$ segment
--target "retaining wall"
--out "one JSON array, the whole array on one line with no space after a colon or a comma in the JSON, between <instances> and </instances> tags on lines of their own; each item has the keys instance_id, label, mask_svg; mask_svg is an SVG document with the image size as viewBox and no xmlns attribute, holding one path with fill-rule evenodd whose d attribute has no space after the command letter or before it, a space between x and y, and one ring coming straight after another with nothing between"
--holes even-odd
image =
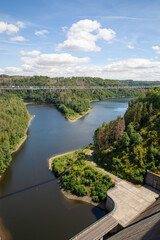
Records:
<instances>
[{"instance_id":1,"label":"retaining wall","mask_svg":"<svg viewBox=\"0 0 160 240\"><path fill-rule=\"evenodd\" d=\"M145 183L150 186L151 186L156 189L159 190L160 190L160 175L153 173L154 172L147 171L147 173L145 179Z\"/></svg>"}]
</instances>

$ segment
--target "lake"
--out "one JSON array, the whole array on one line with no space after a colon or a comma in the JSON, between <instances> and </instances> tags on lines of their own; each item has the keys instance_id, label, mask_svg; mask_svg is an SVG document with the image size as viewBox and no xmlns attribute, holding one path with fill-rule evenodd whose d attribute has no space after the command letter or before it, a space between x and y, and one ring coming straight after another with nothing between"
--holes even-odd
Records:
<instances>
[{"instance_id":1,"label":"lake","mask_svg":"<svg viewBox=\"0 0 160 240\"><path fill-rule=\"evenodd\" d=\"M63 196L59 188L58 182L53 173L48 170L48 159L52 156L57 154L66 152L84 147L93 141L92 138L95 129L103 123L115 119L119 115L123 116L128 106L128 98L121 98L119 99L112 99L104 101L92 103L92 110L84 117L73 123L64 118L64 115L57 110L53 105L38 105L34 104L26 105L30 114L35 116L30 125L28 133L28 138L19 151L13 154L13 160L10 166L4 174L0 182L0 224L3 225L3 232L6 236L7 240L13 239L14 240L67 240L89 225L105 215L105 212L96 207L67 199Z\"/></svg>"}]
</instances>

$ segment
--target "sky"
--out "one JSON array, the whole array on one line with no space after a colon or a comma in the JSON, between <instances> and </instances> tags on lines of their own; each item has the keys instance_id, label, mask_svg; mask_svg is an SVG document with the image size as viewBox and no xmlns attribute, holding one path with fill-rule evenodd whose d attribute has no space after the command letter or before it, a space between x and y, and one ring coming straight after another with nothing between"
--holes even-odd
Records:
<instances>
[{"instance_id":1,"label":"sky","mask_svg":"<svg viewBox=\"0 0 160 240\"><path fill-rule=\"evenodd\" d=\"M0 74L32 76L33 75L41 75L53 77L62 77L81 76L100 77L106 79L120 79L124 80L128 79L139 80L160 80L160 0L66 0L20 0L6 0L0 2Z\"/></svg>"}]
</instances>

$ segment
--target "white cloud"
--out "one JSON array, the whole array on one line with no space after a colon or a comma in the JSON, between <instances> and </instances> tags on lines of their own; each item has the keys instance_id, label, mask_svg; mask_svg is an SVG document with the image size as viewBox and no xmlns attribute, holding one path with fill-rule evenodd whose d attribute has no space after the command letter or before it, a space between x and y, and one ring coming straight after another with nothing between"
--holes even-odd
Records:
<instances>
[{"instance_id":1,"label":"white cloud","mask_svg":"<svg viewBox=\"0 0 160 240\"><path fill-rule=\"evenodd\" d=\"M1 67L0 69L0 74L3 74L4 72L4 71Z\"/></svg>"},{"instance_id":2,"label":"white cloud","mask_svg":"<svg viewBox=\"0 0 160 240\"><path fill-rule=\"evenodd\" d=\"M0 22L0 33L1 33L7 30L7 24L3 22Z\"/></svg>"},{"instance_id":3,"label":"white cloud","mask_svg":"<svg viewBox=\"0 0 160 240\"><path fill-rule=\"evenodd\" d=\"M62 54L42 54L38 56L33 58L29 57L22 57L21 59L24 64L30 65L33 67L50 67L48 68L55 66L62 66L75 65L83 63L87 63L91 60L88 57L82 58L75 57L70 54L64 53Z\"/></svg>"},{"instance_id":4,"label":"white cloud","mask_svg":"<svg viewBox=\"0 0 160 240\"><path fill-rule=\"evenodd\" d=\"M160 48L157 44L157 46L152 46L152 49L157 51L155 52L159 54L160 54Z\"/></svg>"},{"instance_id":5,"label":"white cloud","mask_svg":"<svg viewBox=\"0 0 160 240\"><path fill-rule=\"evenodd\" d=\"M19 68L9 67L4 69L0 69L0 73L1 72L8 74L31 75L45 75L53 77L60 76L66 76L64 77L73 76L82 76L101 77L105 79L109 78L110 79L118 79L149 80L159 80L160 72L160 62L156 61L152 61L148 59L136 58L119 61L104 65L98 65L100 66L94 65L95 66L80 65L83 63L87 63L89 60L89 58L80 58L74 57L69 54L43 54L36 57L23 57L22 59L23 65Z\"/></svg>"},{"instance_id":6,"label":"white cloud","mask_svg":"<svg viewBox=\"0 0 160 240\"><path fill-rule=\"evenodd\" d=\"M134 49L134 46L133 46L129 44L127 47L130 49Z\"/></svg>"},{"instance_id":7,"label":"white cloud","mask_svg":"<svg viewBox=\"0 0 160 240\"><path fill-rule=\"evenodd\" d=\"M71 29L70 27L70 31L75 32L83 31L92 32L100 28L101 27L100 23L95 20L94 21L87 19L83 20L80 20L79 22L72 24Z\"/></svg>"},{"instance_id":8,"label":"white cloud","mask_svg":"<svg viewBox=\"0 0 160 240\"><path fill-rule=\"evenodd\" d=\"M16 33L19 31L19 28L16 26L12 24L7 24L7 33L8 35Z\"/></svg>"},{"instance_id":9,"label":"white cloud","mask_svg":"<svg viewBox=\"0 0 160 240\"><path fill-rule=\"evenodd\" d=\"M19 28L24 28L25 26L25 25L22 21L18 21L17 24Z\"/></svg>"},{"instance_id":10,"label":"white cloud","mask_svg":"<svg viewBox=\"0 0 160 240\"><path fill-rule=\"evenodd\" d=\"M106 28L102 29L100 28L99 30L98 28L98 33L97 38L101 38L107 41L109 41L113 39L116 35L115 31L114 31L111 29L104 29Z\"/></svg>"},{"instance_id":11,"label":"white cloud","mask_svg":"<svg viewBox=\"0 0 160 240\"><path fill-rule=\"evenodd\" d=\"M15 36L17 37L13 37L9 39L14 42L15 41L20 41L18 42L27 41L27 39L26 39L22 36Z\"/></svg>"},{"instance_id":12,"label":"white cloud","mask_svg":"<svg viewBox=\"0 0 160 240\"><path fill-rule=\"evenodd\" d=\"M35 35L40 36L42 36L48 33L48 30L39 30L41 31L37 31L36 30Z\"/></svg>"},{"instance_id":13,"label":"white cloud","mask_svg":"<svg viewBox=\"0 0 160 240\"><path fill-rule=\"evenodd\" d=\"M29 52L24 51L20 51L20 54L23 55L32 56L36 56L40 55L40 51L34 50L32 51L27 51Z\"/></svg>"},{"instance_id":14,"label":"white cloud","mask_svg":"<svg viewBox=\"0 0 160 240\"><path fill-rule=\"evenodd\" d=\"M0 33L6 32L8 35L17 33L19 30L19 29L16 25L12 24L7 24L9 23L3 22L1 20L0 25Z\"/></svg>"},{"instance_id":15,"label":"white cloud","mask_svg":"<svg viewBox=\"0 0 160 240\"><path fill-rule=\"evenodd\" d=\"M69 30L67 34L67 40L66 40L62 43L58 44L56 51L57 50L61 50L59 49L64 48L72 50L85 51L87 52L96 51L94 52L99 51L102 49L100 47L96 45L96 41L99 39L103 39L106 41L110 42L116 35L116 33L111 29L101 28L101 27L100 23L95 20L94 21L87 19L86 20L82 20L78 22L73 24Z\"/></svg>"},{"instance_id":16,"label":"white cloud","mask_svg":"<svg viewBox=\"0 0 160 240\"><path fill-rule=\"evenodd\" d=\"M134 59L129 59L121 61L119 61L109 64L101 66L95 66L89 67L85 66L77 66L74 68L68 68L68 76L84 76L99 77L111 79L119 79L123 80L127 79L140 80L159 80L160 72L160 62L156 62L141 58L136 58Z\"/></svg>"},{"instance_id":17,"label":"white cloud","mask_svg":"<svg viewBox=\"0 0 160 240\"><path fill-rule=\"evenodd\" d=\"M19 75L23 74L23 72L21 68L13 67L6 67L4 70L5 73L9 75Z\"/></svg>"},{"instance_id":18,"label":"white cloud","mask_svg":"<svg viewBox=\"0 0 160 240\"><path fill-rule=\"evenodd\" d=\"M152 49L156 50L160 50L160 47L158 46L152 46Z\"/></svg>"}]
</instances>

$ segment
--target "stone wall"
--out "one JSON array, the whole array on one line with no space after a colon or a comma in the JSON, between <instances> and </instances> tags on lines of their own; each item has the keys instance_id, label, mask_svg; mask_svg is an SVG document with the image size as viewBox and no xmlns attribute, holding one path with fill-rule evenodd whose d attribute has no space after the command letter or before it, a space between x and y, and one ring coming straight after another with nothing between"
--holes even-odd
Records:
<instances>
[{"instance_id":1,"label":"stone wall","mask_svg":"<svg viewBox=\"0 0 160 240\"><path fill-rule=\"evenodd\" d=\"M150 186L151 186L156 189L159 190L160 190L160 175L153 173L154 172L147 171L147 173L145 179L145 183Z\"/></svg>"}]
</instances>

